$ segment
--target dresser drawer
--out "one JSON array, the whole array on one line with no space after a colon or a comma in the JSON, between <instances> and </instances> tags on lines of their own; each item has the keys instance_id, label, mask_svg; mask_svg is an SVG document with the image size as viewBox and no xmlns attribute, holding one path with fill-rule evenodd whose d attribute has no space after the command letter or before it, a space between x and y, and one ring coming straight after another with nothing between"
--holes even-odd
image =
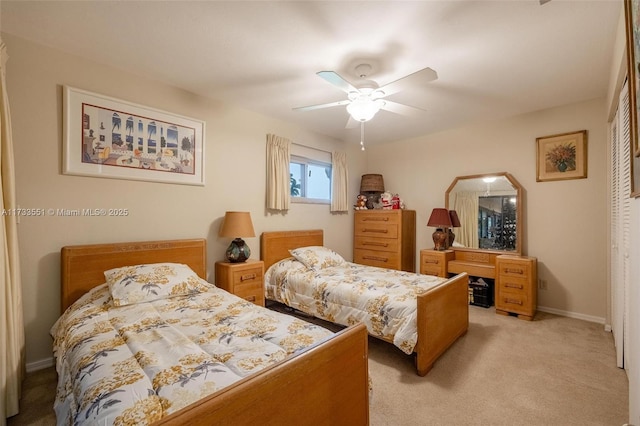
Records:
<instances>
[{"instance_id":1,"label":"dresser drawer","mask_svg":"<svg viewBox=\"0 0 640 426\"><path fill-rule=\"evenodd\" d=\"M355 221L356 225L359 224L399 224L401 220L401 216L399 211L373 211L369 212L360 210L362 211L358 211L355 217Z\"/></svg>"},{"instance_id":2,"label":"dresser drawer","mask_svg":"<svg viewBox=\"0 0 640 426\"><path fill-rule=\"evenodd\" d=\"M359 223L355 225L355 237L361 236L368 237L373 237L393 239L398 239L398 224L376 223Z\"/></svg>"},{"instance_id":3,"label":"dresser drawer","mask_svg":"<svg viewBox=\"0 0 640 426\"><path fill-rule=\"evenodd\" d=\"M516 293L528 293L530 289L529 279L526 277L506 275L502 274L500 277L498 287L500 291L504 290L504 291Z\"/></svg>"},{"instance_id":4,"label":"dresser drawer","mask_svg":"<svg viewBox=\"0 0 640 426\"><path fill-rule=\"evenodd\" d=\"M531 276L530 269L530 262L506 261L502 260L498 262L498 269L497 273L503 277L519 277L526 278Z\"/></svg>"},{"instance_id":5,"label":"dresser drawer","mask_svg":"<svg viewBox=\"0 0 640 426\"><path fill-rule=\"evenodd\" d=\"M354 239L354 248L358 249L379 251L392 252L399 252L399 243L397 239L380 238L369 236L360 236L356 235Z\"/></svg>"},{"instance_id":6,"label":"dresser drawer","mask_svg":"<svg viewBox=\"0 0 640 426\"><path fill-rule=\"evenodd\" d=\"M497 293L496 299L495 301L496 309L498 309L517 314L532 315L532 304L528 293L522 292L513 292L500 289Z\"/></svg>"},{"instance_id":7,"label":"dresser drawer","mask_svg":"<svg viewBox=\"0 0 640 426\"><path fill-rule=\"evenodd\" d=\"M396 269L400 269L401 265L399 255L396 253L368 250L356 249L354 251L354 263L356 263L385 268Z\"/></svg>"}]
</instances>

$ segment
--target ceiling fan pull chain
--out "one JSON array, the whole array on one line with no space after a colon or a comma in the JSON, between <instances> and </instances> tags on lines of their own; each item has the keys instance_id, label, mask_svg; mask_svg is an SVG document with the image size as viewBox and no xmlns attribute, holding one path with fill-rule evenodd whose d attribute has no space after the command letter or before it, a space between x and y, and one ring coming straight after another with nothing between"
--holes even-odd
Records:
<instances>
[{"instance_id":1,"label":"ceiling fan pull chain","mask_svg":"<svg viewBox=\"0 0 640 426\"><path fill-rule=\"evenodd\" d=\"M364 123L362 120L361 125L361 142L360 140L361 150L363 151L365 150L364 143Z\"/></svg>"}]
</instances>

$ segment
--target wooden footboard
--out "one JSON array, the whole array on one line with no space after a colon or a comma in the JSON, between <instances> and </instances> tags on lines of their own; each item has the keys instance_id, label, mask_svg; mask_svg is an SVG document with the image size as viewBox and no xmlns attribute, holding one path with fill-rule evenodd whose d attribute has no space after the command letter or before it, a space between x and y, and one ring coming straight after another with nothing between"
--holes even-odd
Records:
<instances>
[{"instance_id":1,"label":"wooden footboard","mask_svg":"<svg viewBox=\"0 0 640 426\"><path fill-rule=\"evenodd\" d=\"M339 332L336 336L297 355L238 382L161 420L157 425L293 425L335 425L339 424L358 425L369 425L368 393L367 330L362 323Z\"/></svg>"},{"instance_id":2,"label":"wooden footboard","mask_svg":"<svg viewBox=\"0 0 640 426\"><path fill-rule=\"evenodd\" d=\"M447 281L431 289L418 297L417 314L417 321L418 339L416 347L416 363L418 375L423 376L429 372L437 358L449 348L458 338L466 333L469 324L468 297L468 273L461 273L451 278Z\"/></svg>"}]
</instances>

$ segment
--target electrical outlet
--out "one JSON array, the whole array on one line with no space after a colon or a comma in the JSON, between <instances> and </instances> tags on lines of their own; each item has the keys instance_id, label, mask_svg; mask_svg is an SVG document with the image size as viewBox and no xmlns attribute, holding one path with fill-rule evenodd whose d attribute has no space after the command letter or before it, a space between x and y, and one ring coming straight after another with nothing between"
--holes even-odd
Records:
<instances>
[{"instance_id":1,"label":"electrical outlet","mask_svg":"<svg viewBox=\"0 0 640 426\"><path fill-rule=\"evenodd\" d=\"M538 284L539 289L543 290L547 290L547 281L543 279L539 279L539 286Z\"/></svg>"}]
</instances>

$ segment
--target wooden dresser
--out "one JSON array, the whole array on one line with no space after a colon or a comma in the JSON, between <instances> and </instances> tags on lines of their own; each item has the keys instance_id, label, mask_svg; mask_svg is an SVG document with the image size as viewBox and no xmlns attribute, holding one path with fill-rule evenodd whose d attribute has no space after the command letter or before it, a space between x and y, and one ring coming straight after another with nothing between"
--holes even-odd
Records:
<instances>
[{"instance_id":1,"label":"wooden dresser","mask_svg":"<svg viewBox=\"0 0 640 426\"><path fill-rule=\"evenodd\" d=\"M523 256L501 255L496 258L495 302L496 312L503 315L514 314L518 316L518 318L531 321L535 315L537 304L537 262L536 258Z\"/></svg>"},{"instance_id":2,"label":"wooden dresser","mask_svg":"<svg viewBox=\"0 0 640 426\"><path fill-rule=\"evenodd\" d=\"M416 212L412 210L397 209L399 210L356 210L354 217L354 245L353 262L378 267L415 272L416 218Z\"/></svg>"},{"instance_id":3,"label":"wooden dresser","mask_svg":"<svg viewBox=\"0 0 640 426\"><path fill-rule=\"evenodd\" d=\"M420 253L420 273L434 276L446 277L466 271L470 276L495 279L494 294L496 313L504 315L512 314L523 320L532 320L535 315L537 307L537 259L532 257L504 254L492 251L480 251L450 250L438 251L431 249L422 249Z\"/></svg>"}]
</instances>

